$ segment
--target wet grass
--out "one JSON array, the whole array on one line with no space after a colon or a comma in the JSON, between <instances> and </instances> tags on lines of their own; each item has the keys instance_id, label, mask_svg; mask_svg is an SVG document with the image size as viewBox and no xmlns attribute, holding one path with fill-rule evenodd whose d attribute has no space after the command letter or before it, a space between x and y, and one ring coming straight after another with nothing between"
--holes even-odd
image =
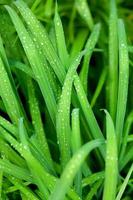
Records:
<instances>
[{"instance_id":1,"label":"wet grass","mask_svg":"<svg viewBox=\"0 0 133 200\"><path fill-rule=\"evenodd\" d=\"M11 199L15 200L19 199L40 200L70 200L96 200L131 200L133 194L132 173L133 169L132 158L133 150L132 146L133 138L132 130L133 115L132 108L133 104L132 93L132 58L133 26L131 9L133 5L130 1L125 2L112 0L108 1L90 1L89 3L85 0L73 0L55 3L53 0L41 1L43 0L15 1L2 0L0 7L0 26L1 24L0 37L0 156L0 199L5 200Z\"/></svg>"}]
</instances>

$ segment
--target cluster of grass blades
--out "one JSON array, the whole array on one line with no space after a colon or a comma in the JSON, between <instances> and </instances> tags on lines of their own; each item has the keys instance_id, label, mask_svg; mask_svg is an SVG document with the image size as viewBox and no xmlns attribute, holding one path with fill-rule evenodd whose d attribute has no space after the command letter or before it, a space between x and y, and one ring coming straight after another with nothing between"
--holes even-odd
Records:
<instances>
[{"instance_id":1,"label":"cluster of grass blades","mask_svg":"<svg viewBox=\"0 0 133 200\"><path fill-rule=\"evenodd\" d=\"M93 1L88 4L87 0L64 1L63 5L61 1L55 3L53 0L48 0L44 3L42 0L28 1L19 0L15 1L4 0L0 2L0 25L1 23L0 38L0 199L5 200L71 200L132 200L133 196L133 181L132 177L133 165L133 136L132 132L133 114L132 107L133 103L132 98L132 55L133 51L131 34L126 30L124 21L119 18L119 12L125 20L127 25L127 12L131 18L130 10L123 8L123 1L118 1L118 9L115 0L110 0L108 4L104 2L101 11L97 8L101 8L100 4Z\"/></svg>"}]
</instances>

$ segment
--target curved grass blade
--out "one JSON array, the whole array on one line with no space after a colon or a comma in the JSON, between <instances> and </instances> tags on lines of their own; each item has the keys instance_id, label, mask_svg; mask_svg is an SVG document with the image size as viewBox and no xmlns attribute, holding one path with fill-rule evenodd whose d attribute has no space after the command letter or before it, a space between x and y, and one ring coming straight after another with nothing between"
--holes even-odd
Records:
<instances>
[{"instance_id":1,"label":"curved grass blade","mask_svg":"<svg viewBox=\"0 0 133 200\"><path fill-rule=\"evenodd\" d=\"M12 87L11 83L5 68L1 58L0 56L0 84L2 87L0 89L0 94L6 109L9 116L13 123L16 124L18 123L18 119L23 116L22 112L21 111L20 106L17 99Z\"/></svg>"},{"instance_id":2,"label":"curved grass blade","mask_svg":"<svg viewBox=\"0 0 133 200\"><path fill-rule=\"evenodd\" d=\"M25 20L25 21L29 23L27 24L32 33L35 35L35 39L36 37L39 44L43 43L42 45L44 54L45 54L48 60L51 64L51 67L53 67L53 69L58 78L62 84L65 78L65 70L58 57L53 47L52 47L48 37L46 31L40 24L27 6L22 0L15 2L15 4L21 13ZM77 83L76 81L77 89L79 86L78 81ZM50 55L52 55L52 59L51 57ZM36 32L34 31L35 29L36 31ZM45 40L45 45L44 43ZM52 54L49 53L51 52ZM74 96L73 99L75 98Z\"/></svg>"},{"instance_id":3,"label":"curved grass blade","mask_svg":"<svg viewBox=\"0 0 133 200\"><path fill-rule=\"evenodd\" d=\"M73 154L80 149L81 145L80 127L79 111L79 109L73 109L72 114L72 131L71 142L72 150ZM80 197L82 197L82 183L81 185L82 177L82 170L79 170L79 171L76 176L74 182L75 190Z\"/></svg>"},{"instance_id":4,"label":"curved grass blade","mask_svg":"<svg viewBox=\"0 0 133 200\"><path fill-rule=\"evenodd\" d=\"M133 171L133 164L132 164L125 179L124 180L124 181L121 186L116 198L116 200L121 200L122 196L129 181L131 175Z\"/></svg>"},{"instance_id":5,"label":"curved grass blade","mask_svg":"<svg viewBox=\"0 0 133 200\"><path fill-rule=\"evenodd\" d=\"M104 172L102 171L100 172L94 173L86 178L82 179L82 187L86 187L87 185L91 185L95 183L95 182L101 180L99 179L104 179Z\"/></svg>"},{"instance_id":6,"label":"curved grass blade","mask_svg":"<svg viewBox=\"0 0 133 200\"><path fill-rule=\"evenodd\" d=\"M76 75L74 80L74 84L77 94L80 104L81 107L83 111L85 118L86 121L91 133L92 138L97 139L104 139L104 137L100 129L93 112L87 98L82 85L80 80L77 74ZM103 158L105 157L104 154L105 156L104 146L100 147L99 149Z\"/></svg>"},{"instance_id":7,"label":"curved grass blade","mask_svg":"<svg viewBox=\"0 0 133 200\"><path fill-rule=\"evenodd\" d=\"M61 97L59 103L58 110L56 118L56 126L57 136L59 144L60 151L61 157L61 163L63 170L66 164L69 160L71 156L70 153L70 111L71 97L72 85L76 71L77 68L84 53L85 52L82 52L75 58L70 66L67 74L65 80L63 88L62 87L62 92Z\"/></svg>"},{"instance_id":8,"label":"curved grass blade","mask_svg":"<svg viewBox=\"0 0 133 200\"><path fill-rule=\"evenodd\" d=\"M24 117L26 126L28 127L28 123L27 122L28 120L25 112L23 108L23 105L22 104L16 88L15 84L11 71L9 63L4 49L3 43L0 35L0 56L4 66L6 72L8 76L9 82L10 80L10 84L12 88L12 90L14 94L19 108L21 115L21 117ZM16 108L17 110L17 107Z\"/></svg>"},{"instance_id":9,"label":"curved grass blade","mask_svg":"<svg viewBox=\"0 0 133 200\"><path fill-rule=\"evenodd\" d=\"M65 76L65 71L64 67L61 62L56 53L45 29L39 22L31 11L27 6L22 0L21 0L14 2L14 3L18 9L25 20L25 21L27 24L29 29L34 36L38 43L39 45L40 43L43 52L46 57L46 58L50 64L58 78L61 83L63 83Z\"/></svg>"},{"instance_id":10,"label":"curved grass blade","mask_svg":"<svg viewBox=\"0 0 133 200\"><path fill-rule=\"evenodd\" d=\"M103 200L115 200L116 195L116 191L118 178L118 163L117 146L117 142L116 135L113 122L108 112L106 111L105 110L106 116L106 126L107 138L106 151L106 155L105 172L105 180L104 185Z\"/></svg>"},{"instance_id":11,"label":"curved grass blade","mask_svg":"<svg viewBox=\"0 0 133 200\"><path fill-rule=\"evenodd\" d=\"M1 137L0 139L0 146L1 156L9 160L13 163L21 167L25 167L24 168L26 167L26 163L23 158L22 158L18 155L16 151L14 151L14 149L9 146ZM2 131L1 128L0 131Z\"/></svg>"},{"instance_id":12,"label":"curved grass blade","mask_svg":"<svg viewBox=\"0 0 133 200\"><path fill-rule=\"evenodd\" d=\"M18 16L15 11L8 6L6 6L6 7L13 22L20 39L23 46L28 59L32 68L34 74L36 78L42 92L44 98L53 123L54 125L55 121L56 105L56 101L52 90L45 70L45 66L44 66L40 56L33 42L25 28L22 22Z\"/></svg>"},{"instance_id":13,"label":"curved grass blade","mask_svg":"<svg viewBox=\"0 0 133 200\"><path fill-rule=\"evenodd\" d=\"M0 126L1 126L9 132L14 136L17 137L18 135L18 130L16 126L15 126L7 120L1 116L0 117Z\"/></svg>"},{"instance_id":14,"label":"curved grass blade","mask_svg":"<svg viewBox=\"0 0 133 200\"><path fill-rule=\"evenodd\" d=\"M80 168L85 159L90 152L91 151L95 148L101 146L99 145L103 144L103 140L95 140L86 144L79 149L71 159L68 163L62 174L60 179L57 183L54 190L49 199L50 200L60 200L64 199L69 189L76 174Z\"/></svg>"},{"instance_id":15,"label":"curved grass blade","mask_svg":"<svg viewBox=\"0 0 133 200\"><path fill-rule=\"evenodd\" d=\"M80 74L80 78L83 86L86 93L87 94L88 89L87 85L88 87L88 81L89 65L90 61L93 51L98 40L101 28L101 25L100 24L96 24L93 29L91 35L90 35L88 40L87 41L85 46L86 52L85 56L84 56L82 68Z\"/></svg>"},{"instance_id":16,"label":"curved grass blade","mask_svg":"<svg viewBox=\"0 0 133 200\"><path fill-rule=\"evenodd\" d=\"M109 111L111 115L113 120L115 120L116 116L117 97L117 93L118 87L117 89L118 81L118 20L117 16L116 1L114 0L110 0L110 9L109 26L109 71L108 90L108 95L109 107Z\"/></svg>"},{"instance_id":17,"label":"curved grass blade","mask_svg":"<svg viewBox=\"0 0 133 200\"><path fill-rule=\"evenodd\" d=\"M33 73L31 68L23 63L22 63L18 61L11 61L10 64L10 66L12 70L17 69L18 69L26 74L32 78L35 79L34 73Z\"/></svg>"},{"instance_id":18,"label":"curved grass blade","mask_svg":"<svg viewBox=\"0 0 133 200\"><path fill-rule=\"evenodd\" d=\"M20 181L17 179L11 176L7 176L8 180L15 186L16 186L18 190L19 190L24 194L25 194L26 197L30 200L38 200L37 196L27 187Z\"/></svg>"},{"instance_id":19,"label":"curved grass blade","mask_svg":"<svg viewBox=\"0 0 133 200\"><path fill-rule=\"evenodd\" d=\"M103 181L104 180L100 180L95 183L93 184L95 185L92 185L91 189L87 196L86 196L85 200L92 200L95 195L97 192L100 186L102 185Z\"/></svg>"},{"instance_id":20,"label":"curved grass blade","mask_svg":"<svg viewBox=\"0 0 133 200\"><path fill-rule=\"evenodd\" d=\"M118 95L117 107L116 120L116 130L118 145L119 149L121 144L122 141L121 141L123 130L125 116L127 101L128 90L129 74L129 61L127 44L126 37L125 29L124 24L122 20L119 20L118 23L118 29L119 47L119 78Z\"/></svg>"},{"instance_id":21,"label":"curved grass blade","mask_svg":"<svg viewBox=\"0 0 133 200\"><path fill-rule=\"evenodd\" d=\"M92 30L94 23L93 24L93 19L91 14L90 9L88 5L86 0L75 0L75 5L80 15L87 24L90 30Z\"/></svg>"},{"instance_id":22,"label":"curved grass blade","mask_svg":"<svg viewBox=\"0 0 133 200\"><path fill-rule=\"evenodd\" d=\"M33 180L33 179L29 171L29 170L19 167L18 166L11 163L7 160L0 159L0 167L2 171L17 178L21 180L24 180L29 182L34 183Z\"/></svg>"},{"instance_id":23,"label":"curved grass blade","mask_svg":"<svg viewBox=\"0 0 133 200\"><path fill-rule=\"evenodd\" d=\"M56 38L58 53L61 61L63 65L67 70L69 66L69 56L67 50L65 39L64 34L62 23L60 17L58 13L58 8L56 3L55 13L54 22L55 30Z\"/></svg>"},{"instance_id":24,"label":"curved grass blade","mask_svg":"<svg viewBox=\"0 0 133 200\"><path fill-rule=\"evenodd\" d=\"M52 160L49 149L47 141L44 130L42 121L41 116L40 110L39 108L39 104L35 94L35 90L34 85L31 79L28 79L27 84L28 88L28 92L29 102L30 110L32 121L32 123L34 127L37 137L39 145L40 145L41 151L42 151L44 156L52 166Z\"/></svg>"}]
</instances>

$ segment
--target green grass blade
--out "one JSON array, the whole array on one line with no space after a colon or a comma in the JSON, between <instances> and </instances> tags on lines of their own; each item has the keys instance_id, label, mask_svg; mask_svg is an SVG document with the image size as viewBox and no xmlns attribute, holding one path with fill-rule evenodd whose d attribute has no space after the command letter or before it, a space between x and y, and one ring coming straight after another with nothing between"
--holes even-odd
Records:
<instances>
[{"instance_id":1,"label":"green grass blade","mask_svg":"<svg viewBox=\"0 0 133 200\"><path fill-rule=\"evenodd\" d=\"M55 15L54 20L55 31L57 44L58 53L61 61L63 65L67 70L69 66L69 56L67 50L65 39L64 34L62 23L60 17L58 13L58 8L56 3Z\"/></svg>"},{"instance_id":2,"label":"green grass blade","mask_svg":"<svg viewBox=\"0 0 133 200\"><path fill-rule=\"evenodd\" d=\"M67 74L65 80L64 85L62 91L61 97L59 103L57 115L56 121L56 125L57 137L58 139L61 156L61 164L63 169L69 160L71 155L70 154L70 111L71 97L72 85L76 71L77 68L84 53L82 52L75 58L70 66Z\"/></svg>"},{"instance_id":3,"label":"green grass blade","mask_svg":"<svg viewBox=\"0 0 133 200\"><path fill-rule=\"evenodd\" d=\"M110 9L109 26L109 69L108 76L109 74L108 87L108 95L109 107L109 111L111 115L113 120L115 120L116 116L117 97L117 93L118 87L117 89L118 81L118 24L117 12L116 5L116 1L114 0L110 0Z\"/></svg>"},{"instance_id":4,"label":"green grass blade","mask_svg":"<svg viewBox=\"0 0 133 200\"><path fill-rule=\"evenodd\" d=\"M106 116L106 128L107 136L106 153L105 171L104 193L103 191L103 200L115 200L118 177L118 163L117 146L117 142L116 135L113 122L108 112L106 111L105 110Z\"/></svg>"},{"instance_id":5,"label":"green grass blade","mask_svg":"<svg viewBox=\"0 0 133 200\"><path fill-rule=\"evenodd\" d=\"M7 6L6 7L13 22L20 39L23 46L28 59L32 68L34 74L36 78L42 92L44 98L53 123L55 123L56 104L56 99L55 101L54 95L49 82L48 79L45 69L45 68L37 50L33 42L25 28L22 22L14 10Z\"/></svg>"},{"instance_id":6,"label":"green grass blade","mask_svg":"<svg viewBox=\"0 0 133 200\"><path fill-rule=\"evenodd\" d=\"M121 143L121 139L123 131L124 122L126 109L127 101L128 90L129 68L129 64L128 51L126 37L125 29L124 24L122 20L119 20L118 24L118 28L119 46L119 77L118 94L117 108L116 121L116 131L118 143L118 144L120 148Z\"/></svg>"},{"instance_id":7,"label":"green grass blade","mask_svg":"<svg viewBox=\"0 0 133 200\"><path fill-rule=\"evenodd\" d=\"M54 190L49 199L50 200L60 200L64 199L65 196L69 189L76 174L80 168L85 159L90 152L92 150L97 147L99 147L102 143L103 145L103 140L95 140L86 144L79 149L71 159L68 163L62 174L60 179L57 183Z\"/></svg>"},{"instance_id":8,"label":"green grass blade","mask_svg":"<svg viewBox=\"0 0 133 200\"><path fill-rule=\"evenodd\" d=\"M75 0L75 4L78 11L83 20L85 21L88 26L90 30L92 30L94 23L93 24L93 19L91 14L90 9L86 0Z\"/></svg>"},{"instance_id":9,"label":"green grass blade","mask_svg":"<svg viewBox=\"0 0 133 200\"><path fill-rule=\"evenodd\" d=\"M14 92L9 78L3 63L1 57L0 60L0 85L2 85L2 87L0 89L0 94L6 109L10 118L14 124L17 124L18 123L18 119L22 116L23 116L23 115L20 108L19 104Z\"/></svg>"},{"instance_id":10,"label":"green grass blade","mask_svg":"<svg viewBox=\"0 0 133 200\"><path fill-rule=\"evenodd\" d=\"M43 52L50 64L54 71L61 83L63 83L65 75L65 71L64 67L61 62L57 55L55 49L54 51L53 45L52 45L47 33L44 27L41 26L41 25L34 15L24 2L22 0L15 2L15 4L25 20L32 34L34 35L35 39L37 39L39 45L40 43L42 48Z\"/></svg>"},{"instance_id":11,"label":"green grass blade","mask_svg":"<svg viewBox=\"0 0 133 200\"><path fill-rule=\"evenodd\" d=\"M4 49L3 43L0 35L0 56L2 61L4 65L4 67L8 76L8 78L10 82L11 88L12 86L12 90L16 99L20 112L22 117L24 117L26 125L28 128L27 117L25 112L21 101L16 88L14 79L13 78L10 67L6 54L5 50Z\"/></svg>"},{"instance_id":12,"label":"green grass blade","mask_svg":"<svg viewBox=\"0 0 133 200\"><path fill-rule=\"evenodd\" d=\"M1 126L9 132L16 137L18 136L18 131L16 126L15 126L7 120L1 116L0 117L0 126Z\"/></svg>"},{"instance_id":13,"label":"green grass blade","mask_svg":"<svg viewBox=\"0 0 133 200\"><path fill-rule=\"evenodd\" d=\"M107 75L107 70L108 69L104 68L99 78L99 80L95 91L92 98L91 103L91 107L93 108L97 100L97 99L99 96L104 85Z\"/></svg>"},{"instance_id":14,"label":"green grass blade","mask_svg":"<svg viewBox=\"0 0 133 200\"><path fill-rule=\"evenodd\" d=\"M81 145L80 127L79 111L79 109L73 109L72 114L72 133L71 140L72 150L73 154L80 149ZM74 182L75 186L75 190L80 197L82 197L82 183L81 185L82 177L82 170L79 170L79 171L75 178Z\"/></svg>"},{"instance_id":15,"label":"green grass blade","mask_svg":"<svg viewBox=\"0 0 133 200\"><path fill-rule=\"evenodd\" d=\"M42 122L40 110L39 105L37 98L35 94L35 90L33 82L30 78L27 82L28 88L29 103L31 116L32 120L32 123L34 127L36 135L37 135L38 142L40 146L41 150L43 153L45 157L51 164L52 166L52 160L49 149L47 141L44 130L43 126L43 122Z\"/></svg>"},{"instance_id":16,"label":"green grass blade","mask_svg":"<svg viewBox=\"0 0 133 200\"><path fill-rule=\"evenodd\" d=\"M121 186L116 198L116 200L121 200L123 194L129 181L131 174L132 176L133 168L133 164L132 164L125 179L124 180L124 181Z\"/></svg>"},{"instance_id":17,"label":"green grass blade","mask_svg":"<svg viewBox=\"0 0 133 200\"><path fill-rule=\"evenodd\" d=\"M18 61L11 61L10 64L11 70L18 69L26 74L32 78L35 79L34 73L33 73L31 68L24 64Z\"/></svg>"},{"instance_id":18,"label":"green grass blade","mask_svg":"<svg viewBox=\"0 0 133 200\"><path fill-rule=\"evenodd\" d=\"M24 180L29 182L33 182L33 179L29 171L30 170L27 170L23 168L19 167L16 165L15 165L4 159L5 160L1 159L0 160L0 166L3 172L4 172L17 178L21 180Z\"/></svg>"},{"instance_id":19,"label":"green grass blade","mask_svg":"<svg viewBox=\"0 0 133 200\"><path fill-rule=\"evenodd\" d=\"M101 180L99 179L104 179L104 172L102 171L100 172L94 173L86 178L85 177L82 181L82 187L86 187L87 185L91 185L97 181Z\"/></svg>"},{"instance_id":20,"label":"green grass blade","mask_svg":"<svg viewBox=\"0 0 133 200\"><path fill-rule=\"evenodd\" d=\"M9 146L4 140L3 141L1 137L0 140L0 149L2 157L3 157L9 160L13 163L21 167L25 167L24 168L26 167L26 163L25 162L15 150L14 152L14 149ZM2 131L1 128L0 131Z\"/></svg>"},{"instance_id":21,"label":"green grass blade","mask_svg":"<svg viewBox=\"0 0 133 200\"><path fill-rule=\"evenodd\" d=\"M27 187L21 182L17 179L13 177L9 176L8 175L8 180L18 188L18 190L19 190L24 194L25 194L26 197L30 200L38 200L37 196Z\"/></svg>"},{"instance_id":22,"label":"green grass blade","mask_svg":"<svg viewBox=\"0 0 133 200\"><path fill-rule=\"evenodd\" d=\"M92 200L95 195L97 192L99 188L102 184L103 180L100 180L95 183L93 184L95 185L92 185L91 189L87 196L86 196L85 200Z\"/></svg>"},{"instance_id":23,"label":"green grass blade","mask_svg":"<svg viewBox=\"0 0 133 200\"><path fill-rule=\"evenodd\" d=\"M80 78L83 86L86 93L87 95L88 87L88 80L89 66L91 57L96 44L98 40L101 28L101 25L100 24L96 24L93 29L91 35L90 35L88 40L87 41L85 46L86 52L85 56L84 56L82 68L80 74Z\"/></svg>"},{"instance_id":24,"label":"green grass blade","mask_svg":"<svg viewBox=\"0 0 133 200\"><path fill-rule=\"evenodd\" d=\"M92 137L92 138L97 139L104 139L104 137L100 129L93 112L87 98L84 90L80 80L78 76L79 75L76 75L74 80L74 84L77 94L80 104L81 107L83 111L85 117L85 121L86 121L91 133ZM104 146L103 146L99 148L102 156L104 158L105 153L104 148Z\"/></svg>"}]
</instances>

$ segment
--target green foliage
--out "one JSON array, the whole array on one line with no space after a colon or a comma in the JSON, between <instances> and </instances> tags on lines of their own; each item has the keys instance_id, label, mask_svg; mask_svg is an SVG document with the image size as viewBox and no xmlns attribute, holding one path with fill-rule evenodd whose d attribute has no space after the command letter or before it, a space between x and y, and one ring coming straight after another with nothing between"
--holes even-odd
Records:
<instances>
[{"instance_id":1,"label":"green foliage","mask_svg":"<svg viewBox=\"0 0 133 200\"><path fill-rule=\"evenodd\" d=\"M132 67L133 59L133 36L132 26L133 28L132 2L128 1L118 1L112 0L108 1L66 0L56 2L52 0L30 0L26 1L20 0L4 0L0 2L0 47L0 199L5 200L16 200L20 199L39 200L94 200L121 200L132 199L133 187L132 181L133 163L133 125L133 114L132 81L133 71ZM101 110L105 111L105 115Z\"/></svg>"}]
</instances>

